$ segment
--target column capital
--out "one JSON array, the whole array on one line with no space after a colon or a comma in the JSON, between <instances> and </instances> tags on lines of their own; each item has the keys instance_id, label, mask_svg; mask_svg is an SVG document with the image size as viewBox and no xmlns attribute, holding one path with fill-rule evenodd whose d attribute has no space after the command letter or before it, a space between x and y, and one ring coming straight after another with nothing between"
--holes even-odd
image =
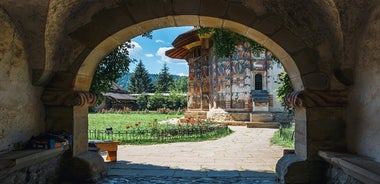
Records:
<instances>
[{"instance_id":1,"label":"column capital","mask_svg":"<svg viewBox=\"0 0 380 184\"><path fill-rule=\"evenodd\" d=\"M45 105L56 106L92 106L96 104L97 100L97 96L94 94L87 91L77 91L71 90L53 89L49 88L44 90L44 92L41 99Z\"/></svg>"},{"instance_id":2,"label":"column capital","mask_svg":"<svg viewBox=\"0 0 380 184\"><path fill-rule=\"evenodd\" d=\"M329 91L315 90L301 90L299 91L294 91L290 93L285 96L285 102L287 106L294 107L343 107L347 105L348 101L348 94L346 90L333 90Z\"/></svg>"}]
</instances>

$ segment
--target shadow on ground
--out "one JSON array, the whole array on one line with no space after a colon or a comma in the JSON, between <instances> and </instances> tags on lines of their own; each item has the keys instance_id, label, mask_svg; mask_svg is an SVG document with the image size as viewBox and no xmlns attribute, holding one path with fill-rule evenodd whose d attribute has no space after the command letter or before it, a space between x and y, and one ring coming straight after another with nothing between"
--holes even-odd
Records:
<instances>
[{"instance_id":1,"label":"shadow on ground","mask_svg":"<svg viewBox=\"0 0 380 184\"><path fill-rule=\"evenodd\" d=\"M235 170L190 170L145 164L136 164L125 161L120 161L113 163L106 163L106 167L108 176L97 183L111 184L116 183L266 183L264 184L272 183L276 183L276 175L271 171L249 171L245 170L241 171Z\"/></svg>"}]
</instances>

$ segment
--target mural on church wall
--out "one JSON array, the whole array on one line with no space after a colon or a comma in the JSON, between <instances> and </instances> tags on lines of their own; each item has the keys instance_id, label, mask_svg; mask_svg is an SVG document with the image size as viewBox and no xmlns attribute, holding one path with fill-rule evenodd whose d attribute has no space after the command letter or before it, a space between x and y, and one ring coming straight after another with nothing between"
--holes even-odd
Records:
<instances>
[{"instance_id":1,"label":"mural on church wall","mask_svg":"<svg viewBox=\"0 0 380 184\"><path fill-rule=\"evenodd\" d=\"M271 67L269 63L271 62L270 52L255 53L251 53L248 43L237 45L235 54L229 58L219 58L215 56L210 51L209 55L205 55L188 59L189 67L189 82L188 105L189 110L207 110L210 108L222 108L228 110L251 111L256 107L253 103L252 90L255 90L255 74L260 73L265 76L268 71ZM264 77L262 83L264 89L266 89L266 78Z\"/></svg>"},{"instance_id":2,"label":"mural on church wall","mask_svg":"<svg viewBox=\"0 0 380 184\"><path fill-rule=\"evenodd\" d=\"M225 104L230 104L230 108L235 109L251 109L252 105L252 101L251 90L254 88L252 75L253 71L265 71L268 69L267 64L268 56L264 53L251 53L250 48L248 43L237 45L235 54L230 58L218 58L214 57L211 64L216 73L212 80L216 82L213 83L213 88L218 92L213 94L213 99L216 99L216 103L218 107L223 108L227 108Z\"/></svg>"},{"instance_id":3,"label":"mural on church wall","mask_svg":"<svg viewBox=\"0 0 380 184\"><path fill-rule=\"evenodd\" d=\"M188 61L189 65L189 87L188 104L188 108L191 109L201 109L205 110L209 109L209 103L210 99L209 98L210 89L209 76L209 68L208 57L206 56L202 56Z\"/></svg>"}]
</instances>

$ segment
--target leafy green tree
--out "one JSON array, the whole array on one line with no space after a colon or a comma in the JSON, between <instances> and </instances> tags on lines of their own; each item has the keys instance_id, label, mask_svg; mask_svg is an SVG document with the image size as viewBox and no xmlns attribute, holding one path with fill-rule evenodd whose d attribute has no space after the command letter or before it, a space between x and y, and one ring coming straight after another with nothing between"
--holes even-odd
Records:
<instances>
[{"instance_id":1,"label":"leafy green tree","mask_svg":"<svg viewBox=\"0 0 380 184\"><path fill-rule=\"evenodd\" d=\"M177 80L174 80L173 84L170 89L171 92L182 93L187 93L188 89L188 77L184 76L180 76Z\"/></svg>"},{"instance_id":2,"label":"leafy green tree","mask_svg":"<svg viewBox=\"0 0 380 184\"><path fill-rule=\"evenodd\" d=\"M94 75L92 84L90 90L93 93L99 96L103 92L107 92L110 88L113 82L114 82L129 71L129 63L136 61L130 58L129 55L128 49L134 47L129 40L128 42L124 43L119 46L113 51L103 58L96 71Z\"/></svg>"},{"instance_id":3,"label":"leafy green tree","mask_svg":"<svg viewBox=\"0 0 380 184\"><path fill-rule=\"evenodd\" d=\"M165 63L163 67L163 68L160 72L157 81L156 88L156 92L162 93L165 92L169 92L169 88L170 90L172 83L173 85L173 78L169 73L169 69Z\"/></svg>"},{"instance_id":4,"label":"leafy green tree","mask_svg":"<svg viewBox=\"0 0 380 184\"><path fill-rule=\"evenodd\" d=\"M141 60L140 60L136 67L134 71L134 75L130 78L129 82L128 91L131 93L135 93L140 94L146 92L153 92L154 90L154 86L153 86L151 78L150 79L149 74Z\"/></svg>"},{"instance_id":5,"label":"leafy green tree","mask_svg":"<svg viewBox=\"0 0 380 184\"><path fill-rule=\"evenodd\" d=\"M133 59L130 59L128 49L135 47L130 40L119 46L114 50L102 59L94 75L91 87L90 88L90 92L94 93L99 97L98 103L101 103L101 93L109 91L110 87L112 86L112 82L116 82L122 76L129 72L129 64L137 60ZM151 39L152 37L152 32L147 32L142 34L142 36Z\"/></svg>"},{"instance_id":6,"label":"leafy green tree","mask_svg":"<svg viewBox=\"0 0 380 184\"><path fill-rule=\"evenodd\" d=\"M286 106L285 101L285 96L293 91L293 90L290 79L287 73L286 72L282 72L284 73L279 74L280 85L279 87L275 89L278 95L277 100L285 107L289 110L291 110L291 108Z\"/></svg>"}]
</instances>

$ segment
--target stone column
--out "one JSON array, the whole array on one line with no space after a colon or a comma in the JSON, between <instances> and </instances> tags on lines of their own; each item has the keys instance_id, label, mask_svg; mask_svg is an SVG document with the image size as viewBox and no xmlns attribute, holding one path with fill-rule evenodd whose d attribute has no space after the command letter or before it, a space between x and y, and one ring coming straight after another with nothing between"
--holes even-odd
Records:
<instances>
[{"instance_id":1,"label":"stone column","mask_svg":"<svg viewBox=\"0 0 380 184\"><path fill-rule=\"evenodd\" d=\"M42 101L46 106L47 121L46 126L46 131L65 131L67 134L72 135L73 141L72 148L71 150L74 156L87 151L88 147L88 106L95 104L97 99L95 95L88 92L54 89L46 89L42 97Z\"/></svg>"},{"instance_id":2,"label":"stone column","mask_svg":"<svg viewBox=\"0 0 380 184\"><path fill-rule=\"evenodd\" d=\"M295 155L284 155L278 162L276 166L276 172L282 184L283 183L324 183L324 176L323 174L326 168L325 164L318 155L318 150L331 151L343 151L346 149L345 136L345 119L344 115L347 102L347 91L319 91L306 90L302 91L296 91L286 96L286 103L290 106L294 107L295 111L296 128L295 131ZM303 173L302 175L298 173Z\"/></svg>"}]
</instances>

